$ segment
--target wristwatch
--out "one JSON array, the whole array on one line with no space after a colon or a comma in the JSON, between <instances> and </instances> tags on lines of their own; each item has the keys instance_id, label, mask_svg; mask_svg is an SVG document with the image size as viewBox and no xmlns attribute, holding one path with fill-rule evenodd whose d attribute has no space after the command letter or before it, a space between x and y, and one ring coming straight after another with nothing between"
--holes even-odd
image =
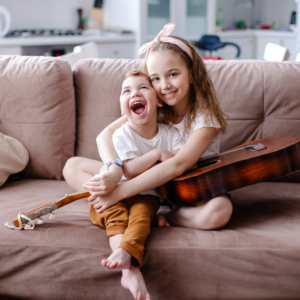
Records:
<instances>
[{"instance_id":1,"label":"wristwatch","mask_svg":"<svg viewBox=\"0 0 300 300\"><path fill-rule=\"evenodd\" d=\"M101 168L100 173L100 174L104 172L108 171L108 170L110 166L110 165L115 164L120 167L123 167L123 163L122 160L121 160L118 158L114 159L113 161L109 161L105 163L103 167Z\"/></svg>"},{"instance_id":2,"label":"wristwatch","mask_svg":"<svg viewBox=\"0 0 300 300\"><path fill-rule=\"evenodd\" d=\"M106 162L106 167L108 171L108 167L109 169L110 165L115 164L120 167L123 167L123 162L118 158L117 158L112 161L110 161Z\"/></svg>"}]
</instances>

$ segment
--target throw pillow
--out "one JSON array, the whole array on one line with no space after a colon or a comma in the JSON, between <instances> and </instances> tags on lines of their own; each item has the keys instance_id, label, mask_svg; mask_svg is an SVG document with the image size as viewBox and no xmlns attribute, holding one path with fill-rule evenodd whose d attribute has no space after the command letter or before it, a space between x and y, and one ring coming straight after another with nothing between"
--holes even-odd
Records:
<instances>
[{"instance_id":1,"label":"throw pillow","mask_svg":"<svg viewBox=\"0 0 300 300\"><path fill-rule=\"evenodd\" d=\"M25 168L28 163L29 159L29 154L27 150L22 143L15 139L0 132L0 187L5 183L9 175L17 173L21 171Z\"/></svg>"}]
</instances>

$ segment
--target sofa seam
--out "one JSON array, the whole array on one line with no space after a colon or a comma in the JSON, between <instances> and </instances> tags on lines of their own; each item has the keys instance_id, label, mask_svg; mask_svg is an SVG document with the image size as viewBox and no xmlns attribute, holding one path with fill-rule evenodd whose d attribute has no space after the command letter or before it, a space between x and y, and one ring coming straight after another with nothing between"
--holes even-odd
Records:
<instances>
[{"instance_id":1,"label":"sofa seam","mask_svg":"<svg viewBox=\"0 0 300 300\"><path fill-rule=\"evenodd\" d=\"M60 75L61 80L59 80L60 92L60 102L59 100L60 106L60 123L63 125L62 107L62 79L63 79L61 67L60 68L59 64L54 63L54 64L57 68ZM63 169L63 144L65 129L63 129L61 139L60 151L61 161L61 166ZM61 171L60 179L61 178L63 178L62 172L62 168ZM65 126L61 126L63 127Z\"/></svg>"}]
</instances>

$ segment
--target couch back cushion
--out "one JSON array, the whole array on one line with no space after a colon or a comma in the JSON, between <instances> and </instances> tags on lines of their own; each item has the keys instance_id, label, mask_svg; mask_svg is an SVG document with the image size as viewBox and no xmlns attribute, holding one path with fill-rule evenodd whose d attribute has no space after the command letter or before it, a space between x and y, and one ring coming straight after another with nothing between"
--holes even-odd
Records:
<instances>
[{"instance_id":1,"label":"couch back cushion","mask_svg":"<svg viewBox=\"0 0 300 300\"><path fill-rule=\"evenodd\" d=\"M293 62L274 63L254 60L240 61L233 60L229 61L207 61L206 66L214 84L221 107L224 112L229 118L227 132L220 137L220 152L251 140L278 134L300 136L300 87L299 83L300 73L300 64ZM74 76L77 104L77 146L76 155L99 159L95 140L97 135L109 124L120 116L119 98L122 81L126 72L133 68L143 69L143 60L128 60L98 59L96 60L83 60L75 66ZM300 173L297 180L300 180Z\"/></svg>"},{"instance_id":2,"label":"couch back cushion","mask_svg":"<svg viewBox=\"0 0 300 300\"><path fill-rule=\"evenodd\" d=\"M62 179L62 170L66 160L74 155L75 135L75 100L72 73L70 65L61 59L42 57L8 56L0 56L0 132L13 137L22 142L29 152L30 158L29 163L23 172L26 177L57 179Z\"/></svg>"},{"instance_id":3,"label":"couch back cushion","mask_svg":"<svg viewBox=\"0 0 300 300\"><path fill-rule=\"evenodd\" d=\"M73 68L77 115L77 128L76 151L76 155L99 160L99 156L96 144L96 137L106 126L121 116L120 103L121 86L127 72L132 69L138 69L143 70L143 60L115 59L86 59L78 62Z\"/></svg>"}]
</instances>

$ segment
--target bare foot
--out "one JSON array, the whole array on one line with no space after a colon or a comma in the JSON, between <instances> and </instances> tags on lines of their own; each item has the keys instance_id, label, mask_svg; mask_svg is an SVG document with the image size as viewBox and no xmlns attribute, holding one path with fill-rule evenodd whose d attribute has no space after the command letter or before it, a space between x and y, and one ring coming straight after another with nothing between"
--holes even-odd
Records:
<instances>
[{"instance_id":1,"label":"bare foot","mask_svg":"<svg viewBox=\"0 0 300 300\"><path fill-rule=\"evenodd\" d=\"M125 250L121 248L117 248L117 249L113 251L113 252L106 260L102 260L102 265L110 269L120 269L118 268L125 269L129 269L131 265L131 255Z\"/></svg>"},{"instance_id":2,"label":"bare foot","mask_svg":"<svg viewBox=\"0 0 300 300\"><path fill-rule=\"evenodd\" d=\"M130 267L130 269L126 270L122 270L122 273L121 284L124 288L129 290L132 294L135 300L151 300L151 298L147 291L144 279L139 269L134 267Z\"/></svg>"},{"instance_id":3,"label":"bare foot","mask_svg":"<svg viewBox=\"0 0 300 300\"><path fill-rule=\"evenodd\" d=\"M155 223L159 226L157 227L171 227L171 225L167 222L165 217L162 215L156 215L155 219Z\"/></svg>"}]
</instances>

